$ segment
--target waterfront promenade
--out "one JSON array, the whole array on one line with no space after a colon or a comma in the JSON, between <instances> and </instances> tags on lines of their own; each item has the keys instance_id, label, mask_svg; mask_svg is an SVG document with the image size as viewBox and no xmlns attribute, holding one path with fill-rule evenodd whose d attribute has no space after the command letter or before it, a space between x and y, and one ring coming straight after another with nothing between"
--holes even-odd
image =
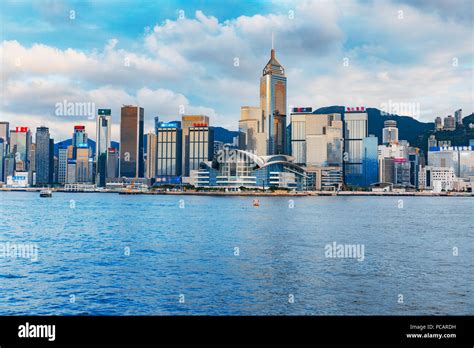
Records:
<instances>
[{"instance_id":1,"label":"waterfront promenade","mask_svg":"<svg viewBox=\"0 0 474 348\"><path fill-rule=\"evenodd\" d=\"M52 188L52 192L90 193L108 193L138 195L182 195L205 196L290 196L352 196L388 196L433 197L474 197L474 192L440 192L422 191L416 192L412 191L406 192L401 191L385 192L359 191L301 191L297 192L277 191L230 191L226 192L222 191L198 191L194 190L178 191L161 191L155 190L144 192L121 190L108 190L106 189L82 191L68 191L61 188ZM0 192L39 192L44 188L9 188L1 187Z\"/></svg>"}]
</instances>

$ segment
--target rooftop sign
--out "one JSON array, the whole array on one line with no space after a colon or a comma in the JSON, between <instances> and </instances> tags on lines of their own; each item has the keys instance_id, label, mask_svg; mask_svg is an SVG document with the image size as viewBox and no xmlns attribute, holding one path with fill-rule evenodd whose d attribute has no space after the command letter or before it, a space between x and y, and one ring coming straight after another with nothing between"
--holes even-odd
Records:
<instances>
[{"instance_id":1,"label":"rooftop sign","mask_svg":"<svg viewBox=\"0 0 474 348\"><path fill-rule=\"evenodd\" d=\"M345 112L366 112L366 108L363 106L358 106L356 107L347 107L345 108Z\"/></svg>"}]
</instances>

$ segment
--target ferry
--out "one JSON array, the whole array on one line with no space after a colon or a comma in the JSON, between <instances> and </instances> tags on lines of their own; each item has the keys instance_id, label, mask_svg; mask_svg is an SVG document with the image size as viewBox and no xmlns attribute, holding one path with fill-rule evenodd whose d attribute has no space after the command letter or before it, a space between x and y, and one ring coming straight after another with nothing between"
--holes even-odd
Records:
<instances>
[{"instance_id":1,"label":"ferry","mask_svg":"<svg viewBox=\"0 0 474 348\"><path fill-rule=\"evenodd\" d=\"M53 197L52 196L52 191L48 189L45 189L40 191L40 197L49 198Z\"/></svg>"}]
</instances>

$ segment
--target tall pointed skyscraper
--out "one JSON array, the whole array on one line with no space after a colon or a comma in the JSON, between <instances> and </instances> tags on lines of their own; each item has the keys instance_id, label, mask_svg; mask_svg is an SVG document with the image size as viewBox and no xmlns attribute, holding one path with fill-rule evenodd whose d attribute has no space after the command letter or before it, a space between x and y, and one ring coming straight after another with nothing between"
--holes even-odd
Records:
<instances>
[{"instance_id":1,"label":"tall pointed skyscraper","mask_svg":"<svg viewBox=\"0 0 474 348\"><path fill-rule=\"evenodd\" d=\"M272 40L271 58L263 69L263 75L260 80L260 101L262 112L262 119L261 121L264 126L264 131L267 136L267 155L279 154L283 154L285 149L286 127L287 81L284 68L278 61L275 56L275 51L273 47L273 37Z\"/></svg>"}]
</instances>

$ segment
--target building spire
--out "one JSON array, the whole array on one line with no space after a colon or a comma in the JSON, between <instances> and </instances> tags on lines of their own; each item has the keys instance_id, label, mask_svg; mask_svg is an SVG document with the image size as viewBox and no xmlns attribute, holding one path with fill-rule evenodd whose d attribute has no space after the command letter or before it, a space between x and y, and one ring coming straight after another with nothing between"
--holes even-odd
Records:
<instances>
[{"instance_id":1,"label":"building spire","mask_svg":"<svg viewBox=\"0 0 474 348\"><path fill-rule=\"evenodd\" d=\"M274 34L272 31L272 42L271 55L270 59L266 65L263 70L263 76L269 74L274 74L282 76L286 75L285 74L284 69L281 65L276 58L276 56L274 46Z\"/></svg>"},{"instance_id":2,"label":"building spire","mask_svg":"<svg viewBox=\"0 0 474 348\"><path fill-rule=\"evenodd\" d=\"M272 32L271 48L271 57L273 58L275 57L274 42L274 33Z\"/></svg>"}]
</instances>

